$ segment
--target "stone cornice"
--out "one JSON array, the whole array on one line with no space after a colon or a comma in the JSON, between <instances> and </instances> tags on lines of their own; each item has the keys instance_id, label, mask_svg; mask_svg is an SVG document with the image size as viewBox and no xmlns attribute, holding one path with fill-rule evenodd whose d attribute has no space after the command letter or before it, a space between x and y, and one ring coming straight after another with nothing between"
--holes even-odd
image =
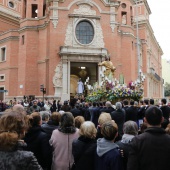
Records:
<instances>
[{"instance_id":1,"label":"stone cornice","mask_svg":"<svg viewBox=\"0 0 170 170\"><path fill-rule=\"evenodd\" d=\"M7 8L5 8L2 6L0 6L0 11L6 14L7 15L18 18L20 18L20 14L14 11Z\"/></svg>"},{"instance_id":2,"label":"stone cornice","mask_svg":"<svg viewBox=\"0 0 170 170\"><path fill-rule=\"evenodd\" d=\"M121 1L116 1L116 2L112 0L109 1L111 2L106 2L106 0L101 0L105 6L112 7L116 7L117 9L120 5Z\"/></svg>"},{"instance_id":3,"label":"stone cornice","mask_svg":"<svg viewBox=\"0 0 170 170\"><path fill-rule=\"evenodd\" d=\"M62 56L74 57L75 59L76 55L78 57L85 57L86 59L87 61L89 57L99 57L103 58L102 57L107 55L108 52L107 49L103 48L80 48L68 46L62 46L61 45L59 54L62 58Z\"/></svg>"},{"instance_id":4,"label":"stone cornice","mask_svg":"<svg viewBox=\"0 0 170 170\"><path fill-rule=\"evenodd\" d=\"M19 36L10 36L3 39L0 39L0 44L8 41L12 41L15 40L19 41Z\"/></svg>"},{"instance_id":5,"label":"stone cornice","mask_svg":"<svg viewBox=\"0 0 170 170\"><path fill-rule=\"evenodd\" d=\"M150 14L151 14L151 10L147 1L148 0L144 0L145 5L149 13Z\"/></svg>"},{"instance_id":6,"label":"stone cornice","mask_svg":"<svg viewBox=\"0 0 170 170\"><path fill-rule=\"evenodd\" d=\"M18 67L16 66L10 66L12 67L8 67L0 68L0 71L12 69L18 69Z\"/></svg>"},{"instance_id":7,"label":"stone cornice","mask_svg":"<svg viewBox=\"0 0 170 170\"><path fill-rule=\"evenodd\" d=\"M96 19L100 19L101 17L100 16L90 15L86 15L72 14L67 15L71 18L85 18Z\"/></svg>"},{"instance_id":8,"label":"stone cornice","mask_svg":"<svg viewBox=\"0 0 170 170\"><path fill-rule=\"evenodd\" d=\"M45 22L45 23L41 25L31 26L25 26L19 29L18 31L21 33L21 32L29 30L30 31L36 31L41 30L47 28L48 24L48 22Z\"/></svg>"},{"instance_id":9,"label":"stone cornice","mask_svg":"<svg viewBox=\"0 0 170 170\"><path fill-rule=\"evenodd\" d=\"M7 14L0 10L0 18L2 18L2 19L10 22L14 24L19 25L19 21L20 19L21 18L17 17Z\"/></svg>"},{"instance_id":10,"label":"stone cornice","mask_svg":"<svg viewBox=\"0 0 170 170\"><path fill-rule=\"evenodd\" d=\"M47 18L47 16L42 16L44 17L32 18L25 18L20 20L20 24L21 23L28 21L39 21L43 20Z\"/></svg>"}]
</instances>

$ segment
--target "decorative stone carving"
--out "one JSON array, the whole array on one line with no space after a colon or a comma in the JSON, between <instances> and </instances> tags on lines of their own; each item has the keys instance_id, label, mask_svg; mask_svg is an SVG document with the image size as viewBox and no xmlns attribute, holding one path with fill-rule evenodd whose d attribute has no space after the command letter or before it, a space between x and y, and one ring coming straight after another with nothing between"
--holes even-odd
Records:
<instances>
[{"instance_id":1,"label":"decorative stone carving","mask_svg":"<svg viewBox=\"0 0 170 170\"><path fill-rule=\"evenodd\" d=\"M49 18L51 19L54 26L54 28L56 28L58 23L58 8L57 10L58 6L58 2L53 2L53 7L51 8L52 12L52 17Z\"/></svg>"},{"instance_id":2,"label":"decorative stone carving","mask_svg":"<svg viewBox=\"0 0 170 170\"><path fill-rule=\"evenodd\" d=\"M55 76L54 74L53 81L54 87L62 87L62 80L63 76L62 73L63 71L62 66L62 62L58 62L60 63L56 66L55 72Z\"/></svg>"},{"instance_id":3,"label":"decorative stone carving","mask_svg":"<svg viewBox=\"0 0 170 170\"><path fill-rule=\"evenodd\" d=\"M116 22L115 11L115 7L110 7L110 26L112 30L113 33L114 31L114 30L116 26Z\"/></svg>"},{"instance_id":4,"label":"decorative stone carving","mask_svg":"<svg viewBox=\"0 0 170 170\"><path fill-rule=\"evenodd\" d=\"M65 46L72 46L72 39L74 34L73 33L72 19L70 17L70 20L67 27L66 34L65 42Z\"/></svg>"},{"instance_id":5,"label":"decorative stone carving","mask_svg":"<svg viewBox=\"0 0 170 170\"><path fill-rule=\"evenodd\" d=\"M101 26L99 21L97 21L96 24L96 47L103 48L104 48L103 34Z\"/></svg>"},{"instance_id":6,"label":"decorative stone carving","mask_svg":"<svg viewBox=\"0 0 170 170\"><path fill-rule=\"evenodd\" d=\"M65 46L71 46L82 47L83 45L78 43L76 40L75 33L76 24L80 21L78 20L82 20L82 18L78 18L77 15L83 16L82 15L92 16L96 16L96 11L91 9L92 6L91 5L82 3L82 4L77 5L80 7L78 9L74 9L73 14L76 14L76 17L71 17L68 24L66 32L65 42ZM93 18L89 18L87 17L88 20L91 20L92 25L93 24L95 32L95 35L93 40L91 44L90 42L90 46L92 46L98 48L103 48L104 46L103 34L99 19Z\"/></svg>"},{"instance_id":7,"label":"decorative stone carving","mask_svg":"<svg viewBox=\"0 0 170 170\"><path fill-rule=\"evenodd\" d=\"M84 4L82 5L81 6L80 4L79 9L74 9L73 15L74 14L87 15L96 15L96 11L93 10L92 11L91 6Z\"/></svg>"}]
</instances>

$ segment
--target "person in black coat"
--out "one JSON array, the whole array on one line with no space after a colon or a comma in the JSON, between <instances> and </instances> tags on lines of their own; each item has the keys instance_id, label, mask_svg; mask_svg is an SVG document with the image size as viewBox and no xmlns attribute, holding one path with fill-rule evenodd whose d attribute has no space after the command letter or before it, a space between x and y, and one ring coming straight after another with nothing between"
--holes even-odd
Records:
<instances>
[{"instance_id":1,"label":"person in black coat","mask_svg":"<svg viewBox=\"0 0 170 170\"><path fill-rule=\"evenodd\" d=\"M52 155L52 149L49 143L49 139L48 135L44 132L43 131L41 127L42 120L41 119L40 113L36 112L33 112L29 117L31 127L29 129L24 138L24 140L27 145L28 146L24 149L27 151L29 151L33 152L38 161L38 162L42 167L45 170L49 170L51 169Z\"/></svg>"},{"instance_id":2,"label":"person in black coat","mask_svg":"<svg viewBox=\"0 0 170 170\"><path fill-rule=\"evenodd\" d=\"M41 127L45 133L49 136L49 138L50 140L53 130L58 129L61 116L62 115L58 112L53 112L51 116L50 115L50 119L46 124L42 124Z\"/></svg>"},{"instance_id":3,"label":"person in black coat","mask_svg":"<svg viewBox=\"0 0 170 170\"><path fill-rule=\"evenodd\" d=\"M118 126L118 130L119 138L121 138L123 134L123 125L125 121L125 112L122 108L122 104L119 102L117 102L116 105L116 111L111 112L112 121L113 119Z\"/></svg>"},{"instance_id":4,"label":"person in black coat","mask_svg":"<svg viewBox=\"0 0 170 170\"><path fill-rule=\"evenodd\" d=\"M105 104L106 107L104 107L101 109L100 110L100 114L103 112L110 113L116 110L112 107L112 105L110 101L107 101Z\"/></svg>"},{"instance_id":5,"label":"person in black coat","mask_svg":"<svg viewBox=\"0 0 170 170\"><path fill-rule=\"evenodd\" d=\"M52 106L50 108L51 113L56 112L57 109L56 100L54 100Z\"/></svg>"},{"instance_id":6,"label":"person in black coat","mask_svg":"<svg viewBox=\"0 0 170 170\"><path fill-rule=\"evenodd\" d=\"M95 125L96 128L98 124L99 112L99 107L97 107L97 103L95 102L93 102L93 106L91 107L89 107L90 117L90 119Z\"/></svg>"},{"instance_id":7,"label":"person in black coat","mask_svg":"<svg viewBox=\"0 0 170 170\"><path fill-rule=\"evenodd\" d=\"M96 146L97 146L95 138L96 136L96 131L97 133L95 126L92 122L88 121L85 121L81 126L79 132L80 136L79 138L74 140L72 144L72 151L74 158L75 166L75 170L94 170L95 156L96 150Z\"/></svg>"},{"instance_id":8,"label":"person in black coat","mask_svg":"<svg viewBox=\"0 0 170 170\"><path fill-rule=\"evenodd\" d=\"M123 150L123 158L124 170L128 169L127 168L128 157L130 149L130 143L133 138L137 135L138 135L138 127L136 122L132 121L128 121L124 123L123 127L123 131L124 133L121 140L120 140L115 143L119 146L120 150Z\"/></svg>"},{"instance_id":9,"label":"person in black coat","mask_svg":"<svg viewBox=\"0 0 170 170\"><path fill-rule=\"evenodd\" d=\"M69 111L73 114L74 118L77 116L82 116L82 113L79 109L79 104L76 104L74 108Z\"/></svg>"},{"instance_id":10,"label":"person in black coat","mask_svg":"<svg viewBox=\"0 0 170 170\"><path fill-rule=\"evenodd\" d=\"M138 120L138 107L135 105L134 107L134 100L131 100L130 102L130 106L126 111L126 116L125 121L127 121L131 120L137 122Z\"/></svg>"},{"instance_id":11,"label":"person in black coat","mask_svg":"<svg viewBox=\"0 0 170 170\"><path fill-rule=\"evenodd\" d=\"M130 150L129 154L127 170L169 170L170 168L170 160L169 162L170 154L170 137L161 126L161 122L164 120L162 112L158 107L154 106L150 106L146 111L144 120L147 124L147 128L144 133L133 138L131 143L130 144Z\"/></svg>"},{"instance_id":12,"label":"person in black coat","mask_svg":"<svg viewBox=\"0 0 170 170\"><path fill-rule=\"evenodd\" d=\"M64 103L61 108L60 110L64 111L65 112L70 112L71 108L72 107L68 105L68 101L66 101L68 100L64 101Z\"/></svg>"},{"instance_id":13,"label":"person in black coat","mask_svg":"<svg viewBox=\"0 0 170 170\"><path fill-rule=\"evenodd\" d=\"M170 110L169 106L166 105L167 101L166 99L162 99L161 102L162 106L159 108L161 109L163 114L164 120L162 123L162 127L165 129L169 123Z\"/></svg>"}]
</instances>

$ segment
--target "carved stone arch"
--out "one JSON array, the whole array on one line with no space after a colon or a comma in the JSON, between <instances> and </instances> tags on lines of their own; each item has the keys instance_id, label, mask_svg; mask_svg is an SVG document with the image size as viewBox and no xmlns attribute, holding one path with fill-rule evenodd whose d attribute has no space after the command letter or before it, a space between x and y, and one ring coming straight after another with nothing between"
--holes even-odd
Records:
<instances>
[{"instance_id":1,"label":"carved stone arch","mask_svg":"<svg viewBox=\"0 0 170 170\"><path fill-rule=\"evenodd\" d=\"M95 6L101 14L102 10L99 6L99 5L92 1L88 0L84 1L85 0L74 0L76 1L72 1L68 6L68 10L70 10L71 7L75 4L79 5L83 4L87 4L91 6Z\"/></svg>"}]
</instances>

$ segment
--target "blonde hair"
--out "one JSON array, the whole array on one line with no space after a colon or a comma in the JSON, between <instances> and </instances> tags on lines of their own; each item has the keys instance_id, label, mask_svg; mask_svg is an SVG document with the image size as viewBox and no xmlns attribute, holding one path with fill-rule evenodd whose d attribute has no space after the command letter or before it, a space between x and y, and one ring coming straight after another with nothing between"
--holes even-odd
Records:
<instances>
[{"instance_id":1,"label":"blonde hair","mask_svg":"<svg viewBox=\"0 0 170 170\"><path fill-rule=\"evenodd\" d=\"M82 124L79 131L80 136L84 136L88 138L94 139L96 136L97 131L93 122L89 121L86 121L83 123Z\"/></svg>"},{"instance_id":2,"label":"blonde hair","mask_svg":"<svg viewBox=\"0 0 170 170\"><path fill-rule=\"evenodd\" d=\"M102 125L102 124L108 121L111 121L112 119L110 114L105 112L101 112L103 113L99 116L98 123L101 127Z\"/></svg>"},{"instance_id":3,"label":"blonde hair","mask_svg":"<svg viewBox=\"0 0 170 170\"><path fill-rule=\"evenodd\" d=\"M83 116L78 116L74 118L75 122L75 127L77 127L79 129L82 123L86 121L85 120Z\"/></svg>"}]
</instances>

